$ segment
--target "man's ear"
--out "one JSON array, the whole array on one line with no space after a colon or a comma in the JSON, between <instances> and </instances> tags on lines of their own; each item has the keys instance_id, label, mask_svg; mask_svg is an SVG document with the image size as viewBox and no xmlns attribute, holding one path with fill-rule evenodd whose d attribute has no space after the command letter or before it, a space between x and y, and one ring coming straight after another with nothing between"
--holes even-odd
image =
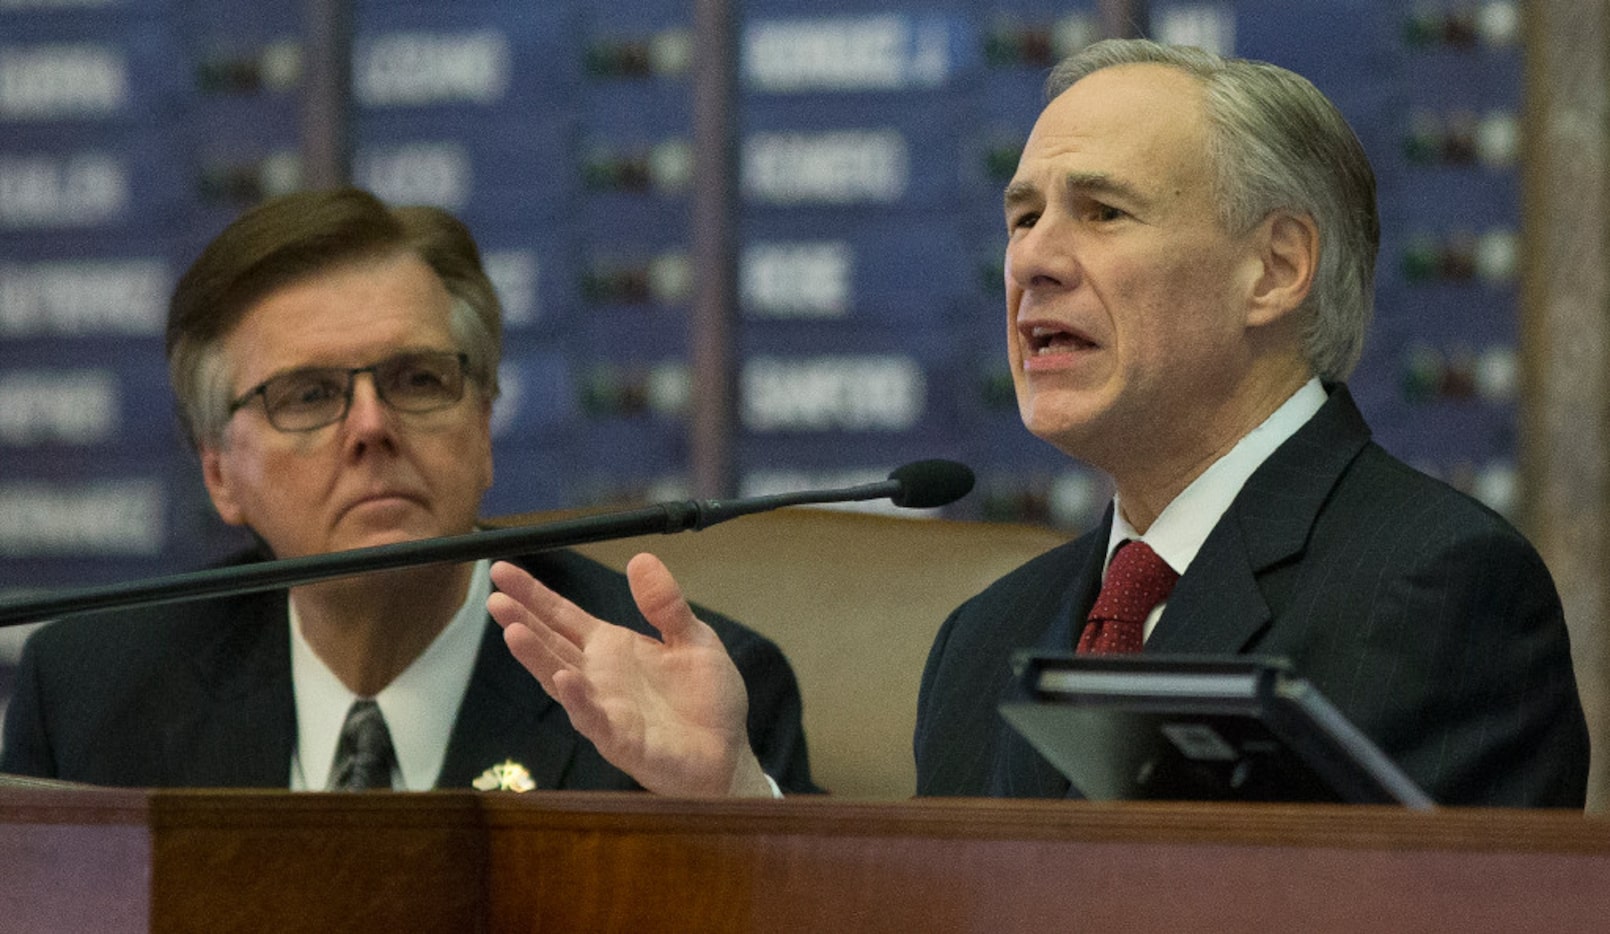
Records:
<instances>
[{"instance_id":1,"label":"man's ear","mask_svg":"<svg viewBox=\"0 0 1610 934\"><path fill-rule=\"evenodd\" d=\"M240 526L245 524L245 518L234 491L231 472L225 454L220 448L204 443L199 448L203 480L216 510L224 522L231 525Z\"/></svg>"},{"instance_id":2,"label":"man's ear","mask_svg":"<svg viewBox=\"0 0 1610 934\"><path fill-rule=\"evenodd\" d=\"M1317 225L1310 215L1275 212L1261 221L1253 238L1259 254L1258 274L1249 296L1248 326L1261 326L1274 323L1301 306L1311 291L1319 260L1320 237Z\"/></svg>"}]
</instances>

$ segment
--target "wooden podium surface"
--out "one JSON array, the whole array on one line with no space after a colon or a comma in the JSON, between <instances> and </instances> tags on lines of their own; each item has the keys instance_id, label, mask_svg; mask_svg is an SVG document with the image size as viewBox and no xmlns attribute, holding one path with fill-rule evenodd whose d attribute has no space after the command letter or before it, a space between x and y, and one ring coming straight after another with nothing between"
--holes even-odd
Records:
<instances>
[{"instance_id":1,"label":"wooden podium surface","mask_svg":"<svg viewBox=\"0 0 1610 934\"><path fill-rule=\"evenodd\" d=\"M1385 808L991 801L689 801L630 794L295 794L280 792L0 789L0 932L263 932L909 931L1601 931L1610 925L1610 822L1574 813L1457 810L1417 813Z\"/></svg>"}]
</instances>

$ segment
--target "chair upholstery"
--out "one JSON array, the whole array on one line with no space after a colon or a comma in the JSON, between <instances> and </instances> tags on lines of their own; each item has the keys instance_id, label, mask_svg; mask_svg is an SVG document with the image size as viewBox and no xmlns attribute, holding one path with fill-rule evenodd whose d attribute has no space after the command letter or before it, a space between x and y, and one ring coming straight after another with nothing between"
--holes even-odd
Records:
<instances>
[{"instance_id":1,"label":"chair upholstery","mask_svg":"<svg viewBox=\"0 0 1610 934\"><path fill-rule=\"evenodd\" d=\"M911 747L919 677L935 632L950 610L1005 572L1065 540L1061 534L1039 527L892 517L822 509L787 509L738 519L698 532L589 544L576 549L619 569L636 553L650 550L666 562L690 599L738 619L776 641L790 658L800 681L814 776L817 782L838 796L879 799L908 798L916 787ZM495 526L526 524L542 517L528 515L488 521Z\"/></svg>"}]
</instances>

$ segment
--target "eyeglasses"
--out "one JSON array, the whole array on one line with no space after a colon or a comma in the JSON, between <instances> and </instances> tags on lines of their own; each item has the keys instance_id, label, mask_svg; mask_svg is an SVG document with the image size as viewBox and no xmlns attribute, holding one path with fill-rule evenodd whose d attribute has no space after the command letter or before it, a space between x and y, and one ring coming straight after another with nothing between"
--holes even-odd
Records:
<instances>
[{"instance_id":1,"label":"eyeglasses","mask_svg":"<svg viewBox=\"0 0 1610 934\"><path fill-rule=\"evenodd\" d=\"M417 414L444 409L458 402L463 396L468 364L467 354L447 352L413 352L398 354L371 365L357 368L313 367L277 374L231 402L227 413L230 417L260 396L267 419L274 428L286 432L310 431L341 421L349 412L357 374L370 373L378 398L396 411Z\"/></svg>"}]
</instances>

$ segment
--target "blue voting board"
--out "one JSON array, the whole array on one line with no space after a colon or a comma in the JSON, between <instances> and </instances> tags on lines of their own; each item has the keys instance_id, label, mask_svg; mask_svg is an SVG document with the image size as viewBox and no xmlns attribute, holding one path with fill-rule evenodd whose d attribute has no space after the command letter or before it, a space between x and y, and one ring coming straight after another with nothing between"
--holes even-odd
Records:
<instances>
[{"instance_id":1,"label":"blue voting board","mask_svg":"<svg viewBox=\"0 0 1610 934\"><path fill-rule=\"evenodd\" d=\"M760 492L873 478L910 459L947 456L975 466L980 488L949 515L1085 527L1110 496L1104 481L1026 434L1018 420L1004 357L999 193L1040 104L1045 69L1101 30L1094 0L937 0L889 3L753 1L739 6L740 324L738 492ZM215 518L173 419L160 348L167 290L205 241L251 202L300 185L298 95L306 78L300 5L190 0L5 0L0 3L0 591L106 582L197 567L242 540ZM478 237L509 313L503 396L496 410L497 479L486 514L687 496L691 4L666 0L469 0L452 4L358 0L352 78L354 180L393 201L438 203L462 215ZM1159 2L1142 5L1151 36L1279 62L1309 76L1345 110L1378 168L1384 226L1376 323L1353 389L1389 450L1507 510L1514 499L1519 110L1522 99L1517 3L1278 0Z\"/></svg>"}]
</instances>

